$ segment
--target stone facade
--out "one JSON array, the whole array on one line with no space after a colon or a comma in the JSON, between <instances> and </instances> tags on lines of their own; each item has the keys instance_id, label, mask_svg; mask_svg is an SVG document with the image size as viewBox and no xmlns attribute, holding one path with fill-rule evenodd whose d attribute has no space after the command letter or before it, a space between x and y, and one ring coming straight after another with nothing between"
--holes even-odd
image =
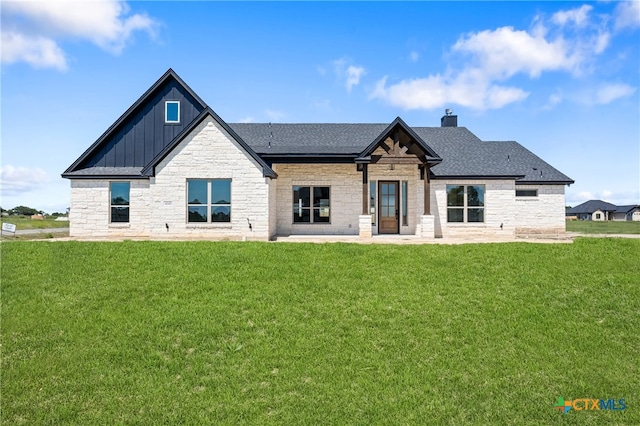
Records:
<instances>
[{"instance_id":1,"label":"stone facade","mask_svg":"<svg viewBox=\"0 0 640 426\"><path fill-rule=\"evenodd\" d=\"M69 216L70 236L75 237L149 237L149 181L145 179L125 180L130 183L130 214L129 223L110 223L110 196L109 192L110 182L125 181L124 180L86 179L77 180L73 179L71 183L71 205Z\"/></svg>"},{"instance_id":2,"label":"stone facade","mask_svg":"<svg viewBox=\"0 0 640 426\"><path fill-rule=\"evenodd\" d=\"M435 236L444 238L451 237L478 236L514 236L516 227L515 182L510 180L436 180L431 183L432 192L431 201L432 213L435 217ZM446 185L485 185L484 222L478 223L447 223L447 196Z\"/></svg>"},{"instance_id":3,"label":"stone facade","mask_svg":"<svg viewBox=\"0 0 640 426\"><path fill-rule=\"evenodd\" d=\"M274 223L269 218L274 187L268 178L263 177L262 168L213 120L206 120L196 128L157 165L155 178L130 180L130 223L110 223L109 206L109 180L71 180L70 235L78 237L121 237L243 239L267 240L275 234ZM188 223L186 202L187 190L187 179L231 179L231 223Z\"/></svg>"},{"instance_id":4,"label":"stone facade","mask_svg":"<svg viewBox=\"0 0 640 426\"><path fill-rule=\"evenodd\" d=\"M282 236L295 235L321 235L325 234L348 235L357 235L359 231L359 216L362 211L362 173L358 172L355 164L276 164L273 168L279 177L275 180L276 192L276 211L277 234ZM330 186L330 223L319 223L315 224L301 223L293 223L293 186Z\"/></svg>"},{"instance_id":5,"label":"stone facade","mask_svg":"<svg viewBox=\"0 0 640 426\"><path fill-rule=\"evenodd\" d=\"M515 231L517 235L539 234L554 235L564 234L566 230L565 209L565 185L518 185L516 189L530 189L537 190L537 197L516 197Z\"/></svg>"},{"instance_id":6,"label":"stone facade","mask_svg":"<svg viewBox=\"0 0 640 426\"><path fill-rule=\"evenodd\" d=\"M260 165L213 119L206 119L158 164L154 178L130 180L130 223L110 223L109 179L71 179L70 235L77 237L110 237L183 238L268 240L277 235L359 235L366 237L378 234L377 222L368 229L366 222L377 218L379 181L394 181L399 183L399 211L404 203L402 181L407 183L406 203L407 211L406 224L400 214L399 235L420 235L424 238L442 237L497 236L511 237L521 234L558 234L564 232L564 185L518 185L517 189L536 189L537 197L515 197L515 180L432 180L430 193L431 215L424 215L424 185L416 164L372 164L368 166L368 182L375 182L376 207L363 216L363 173L353 164L274 164L273 168L278 175L277 179L265 178ZM231 223L188 223L186 201L188 179L231 179ZM447 223L447 184L464 185L485 185L484 223ZM328 186L330 190L330 223L312 224L293 223L293 188L297 186Z\"/></svg>"}]
</instances>

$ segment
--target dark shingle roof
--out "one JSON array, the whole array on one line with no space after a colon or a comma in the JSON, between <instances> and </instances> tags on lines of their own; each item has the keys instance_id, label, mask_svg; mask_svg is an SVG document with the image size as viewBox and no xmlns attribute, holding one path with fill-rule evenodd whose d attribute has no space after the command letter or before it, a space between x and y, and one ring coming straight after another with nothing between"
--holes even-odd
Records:
<instances>
[{"instance_id":1,"label":"dark shingle roof","mask_svg":"<svg viewBox=\"0 0 640 426\"><path fill-rule=\"evenodd\" d=\"M624 206L616 206L615 212L618 213L625 213L625 214L637 208L640 208L640 205L626 205Z\"/></svg>"},{"instance_id":2,"label":"dark shingle roof","mask_svg":"<svg viewBox=\"0 0 640 426\"><path fill-rule=\"evenodd\" d=\"M92 167L76 170L64 174L65 177L78 178L85 177L89 178L108 177L142 177L141 173L142 167L96 167Z\"/></svg>"},{"instance_id":3,"label":"dark shingle roof","mask_svg":"<svg viewBox=\"0 0 640 426\"><path fill-rule=\"evenodd\" d=\"M389 124L315 124L243 123L229 123L230 127L236 131L259 155L264 154L358 154L372 142Z\"/></svg>"},{"instance_id":4,"label":"dark shingle roof","mask_svg":"<svg viewBox=\"0 0 640 426\"><path fill-rule=\"evenodd\" d=\"M516 142L483 142L465 127L413 127L414 132L444 160L431 169L435 177L463 177L482 176L519 178L521 182L534 182L574 183L571 179ZM237 132L256 153L267 156L288 155L356 155L364 149L387 128L388 124L381 123L369 124L304 124L230 123L229 126Z\"/></svg>"},{"instance_id":5,"label":"dark shingle roof","mask_svg":"<svg viewBox=\"0 0 640 426\"><path fill-rule=\"evenodd\" d=\"M579 214L590 214L598 210L603 211L616 211L617 207L616 205L600 200L590 200L586 202L567 210L566 214L570 215Z\"/></svg>"}]
</instances>

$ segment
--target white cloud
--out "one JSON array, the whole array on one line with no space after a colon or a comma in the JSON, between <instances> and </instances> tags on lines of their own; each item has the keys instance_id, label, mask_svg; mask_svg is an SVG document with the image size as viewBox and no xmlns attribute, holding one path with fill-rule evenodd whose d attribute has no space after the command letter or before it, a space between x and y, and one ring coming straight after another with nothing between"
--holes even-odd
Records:
<instances>
[{"instance_id":1,"label":"white cloud","mask_svg":"<svg viewBox=\"0 0 640 426\"><path fill-rule=\"evenodd\" d=\"M609 45L611 37L611 34L608 32L602 32L595 37L594 50L595 53L598 54L602 53Z\"/></svg>"},{"instance_id":2,"label":"white cloud","mask_svg":"<svg viewBox=\"0 0 640 426\"><path fill-rule=\"evenodd\" d=\"M251 116L247 116L237 121L240 123L251 123L255 122L255 119Z\"/></svg>"},{"instance_id":3,"label":"white cloud","mask_svg":"<svg viewBox=\"0 0 640 426\"><path fill-rule=\"evenodd\" d=\"M411 62L417 62L419 59L419 53L415 51L412 51L410 54L409 58Z\"/></svg>"},{"instance_id":4,"label":"white cloud","mask_svg":"<svg viewBox=\"0 0 640 426\"><path fill-rule=\"evenodd\" d=\"M636 0L631 1L622 1L618 3L614 12L614 28L617 30L621 30L627 28L635 28L640 27L640 2Z\"/></svg>"},{"instance_id":5,"label":"white cloud","mask_svg":"<svg viewBox=\"0 0 640 426\"><path fill-rule=\"evenodd\" d=\"M51 67L64 70L67 66L65 56L59 44L62 39L73 39L87 40L103 49L115 54L120 54L135 31L144 31L154 38L158 23L145 14L137 14L129 15L130 10L127 4L121 0L87 1L63 0L2 2L3 23L2 34L3 51L2 62L9 63L24 61L35 67ZM19 54L25 46L29 48L27 53Z\"/></svg>"},{"instance_id":6,"label":"white cloud","mask_svg":"<svg viewBox=\"0 0 640 426\"><path fill-rule=\"evenodd\" d=\"M491 31L487 30L471 34L457 41L452 50L471 54L480 68L490 76L501 79L508 78L518 73L524 73L532 77L538 77L543 71L558 70L574 70L581 58L560 36L554 40L548 40L539 34L531 34L525 31L515 30L511 27L503 27Z\"/></svg>"},{"instance_id":7,"label":"white cloud","mask_svg":"<svg viewBox=\"0 0 640 426\"><path fill-rule=\"evenodd\" d=\"M519 30L509 26L469 33L461 36L451 48L452 65L445 73L390 82L386 77L379 80L370 94L370 99L380 99L392 105L407 109L431 109L455 104L479 110L502 108L506 105L526 99L529 94L525 89L504 83L517 75L525 75L532 79L539 78L546 72L568 73L574 76L581 76L593 69L593 60L608 48L612 38L610 17L605 15L592 15L593 5L584 5L573 9L559 11L550 17L536 16L529 30ZM606 103L633 93L636 89L625 85L611 85L592 93L586 103ZM545 108L551 108L562 100L554 94ZM637 6L619 5L617 9L637 9Z\"/></svg>"},{"instance_id":8,"label":"white cloud","mask_svg":"<svg viewBox=\"0 0 640 426\"><path fill-rule=\"evenodd\" d=\"M607 104L617 99L629 96L636 92L636 88L630 86L626 84L608 84L601 87L596 91L595 103L600 104Z\"/></svg>"},{"instance_id":9,"label":"white cloud","mask_svg":"<svg viewBox=\"0 0 640 426\"><path fill-rule=\"evenodd\" d=\"M563 101L563 96L561 92L560 91L556 91L548 97L548 101L546 105L542 109L549 110L550 110Z\"/></svg>"},{"instance_id":10,"label":"white cloud","mask_svg":"<svg viewBox=\"0 0 640 426\"><path fill-rule=\"evenodd\" d=\"M363 67L350 65L346 71L346 88L349 93L353 86L360 84L360 78L365 74L365 70Z\"/></svg>"},{"instance_id":11,"label":"white cloud","mask_svg":"<svg viewBox=\"0 0 640 426\"><path fill-rule=\"evenodd\" d=\"M572 100L580 104L589 106L600 105L605 105L620 99L633 95L637 90L637 88L623 83L606 83L608 84L597 85L578 92L571 96Z\"/></svg>"},{"instance_id":12,"label":"white cloud","mask_svg":"<svg viewBox=\"0 0 640 426\"><path fill-rule=\"evenodd\" d=\"M2 53L2 62L7 63L25 62L36 68L54 68L63 71L67 69L67 63L65 55L61 48L51 39L39 36L32 37L22 34L10 31L2 31L1 35Z\"/></svg>"},{"instance_id":13,"label":"white cloud","mask_svg":"<svg viewBox=\"0 0 640 426\"><path fill-rule=\"evenodd\" d=\"M563 26L569 23L573 23L578 27L582 27L588 23L589 18L589 14L593 7L589 5L582 5L581 7L569 10L556 12L556 13L552 15L551 21L558 25Z\"/></svg>"},{"instance_id":14,"label":"white cloud","mask_svg":"<svg viewBox=\"0 0 640 426\"><path fill-rule=\"evenodd\" d=\"M39 168L31 168L19 166L7 165L0 167L0 184L3 194L10 195L27 192L38 188L40 185L49 181L49 177L45 171Z\"/></svg>"},{"instance_id":15,"label":"white cloud","mask_svg":"<svg viewBox=\"0 0 640 426\"><path fill-rule=\"evenodd\" d=\"M640 190L625 190L613 191L605 189L594 191L580 191L574 194L571 189L567 189L566 203L574 207L587 201L592 200L602 200L617 205L631 205L640 202Z\"/></svg>"},{"instance_id":16,"label":"white cloud","mask_svg":"<svg viewBox=\"0 0 640 426\"><path fill-rule=\"evenodd\" d=\"M455 104L475 109L498 109L508 104L526 99L529 94L521 89L493 84L484 77L482 73L472 69L462 73L452 78L436 75L423 78L403 80L387 87L387 76L379 80L370 95L370 99L382 99L394 106L407 110L416 109L437 109Z\"/></svg>"},{"instance_id":17,"label":"white cloud","mask_svg":"<svg viewBox=\"0 0 640 426\"><path fill-rule=\"evenodd\" d=\"M361 66L353 65L351 58L343 57L332 62L335 75L339 78L344 81L347 92L351 92L352 88L360 83L361 77L366 74L365 68Z\"/></svg>"}]
</instances>

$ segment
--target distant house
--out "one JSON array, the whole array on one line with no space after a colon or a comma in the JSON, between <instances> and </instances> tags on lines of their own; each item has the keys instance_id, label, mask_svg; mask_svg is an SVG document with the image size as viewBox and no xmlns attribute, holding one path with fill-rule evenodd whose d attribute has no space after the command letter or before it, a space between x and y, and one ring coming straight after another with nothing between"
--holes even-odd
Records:
<instances>
[{"instance_id":1,"label":"distant house","mask_svg":"<svg viewBox=\"0 0 640 426\"><path fill-rule=\"evenodd\" d=\"M367 237L377 234L417 235L426 238L477 235L557 234L565 232L565 187L574 181L516 142L485 142L457 123L457 116L446 113L439 127L411 127L399 117L388 123L336 123L330 124L226 123L172 70L168 70L61 175L71 181L70 236L110 236L222 238L267 240L280 235L313 234L352 234Z\"/></svg>"},{"instance_id":2,"label":"distant house","mask_svg":"<svg viewBox=\"0 0 640 426\"><path fill-rule=\"evenodd\" d=\"M618 206L613 214L612 220L619 221L640 221L640 205L626 205L624 206Z\"/></svg>"},{"instance_id":3,"label":"distant house","mask_svg":"<svg viewBox=\"0 0 640 426\"><path fill-rule=\"evenodd\" d=\"M591 200L574 207L566 210L566 217L574 217L580 220L607 221L612 220L618 221L633 220L640 220L640 206L636 205L623 206L619 206L600 200Z\"/></svg>"}]
</instances>

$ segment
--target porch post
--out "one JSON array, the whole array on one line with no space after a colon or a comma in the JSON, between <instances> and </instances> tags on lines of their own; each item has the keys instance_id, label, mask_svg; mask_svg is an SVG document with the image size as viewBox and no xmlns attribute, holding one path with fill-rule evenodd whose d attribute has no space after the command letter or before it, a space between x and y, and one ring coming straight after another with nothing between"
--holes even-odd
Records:
<instances>
[{"instance_id":1,"label":"porch post","mask_svg":"<svg viewBox=\"0 0 640 426\"><path fill-rule=\"evenodd\" d=\"M423 214L420 218L420 223L418 228L416 234L421 236L422 238L433 239L435 235L435 217L431 214L430 197L430 189L429 168L426 163L422 168L422 175L424 191L424 210Z\"/></svg>"},{"instance_id":2,"label":"porch post","mask_svg":"<svg viewBox=\"0 0 640 426\"><path fill-rule=\"evenodd\" d=\"M365 238L371 237L372 233L371 218L369 210L368 177L368 164L365 163L360 165L363 176L363 190L362 209L362 213L359 217L359 236Z\"/></svg>"},{"instance_id":3,"label":"porch post","mask_svg":"<svg viewBox=\"0 0 640 426\"><path fill-rule=\"evenodd\" d=\"M368 165L363 163L362 168L363 180L363 184L362 215L366 215L370 214L368 206L369 197L368 190Z\"/></svg>"},{"instance_id":4,"label":"porch post","mask_svg":"<svg viewBox=\"0 0 640 426\"><path fill-rule=\"evenodd\" d=\"M423 168L424 193L424 215L431 215L430 200L430 186L429 173L429 169L426 164Z\"/></svg>"}]
</instances>

